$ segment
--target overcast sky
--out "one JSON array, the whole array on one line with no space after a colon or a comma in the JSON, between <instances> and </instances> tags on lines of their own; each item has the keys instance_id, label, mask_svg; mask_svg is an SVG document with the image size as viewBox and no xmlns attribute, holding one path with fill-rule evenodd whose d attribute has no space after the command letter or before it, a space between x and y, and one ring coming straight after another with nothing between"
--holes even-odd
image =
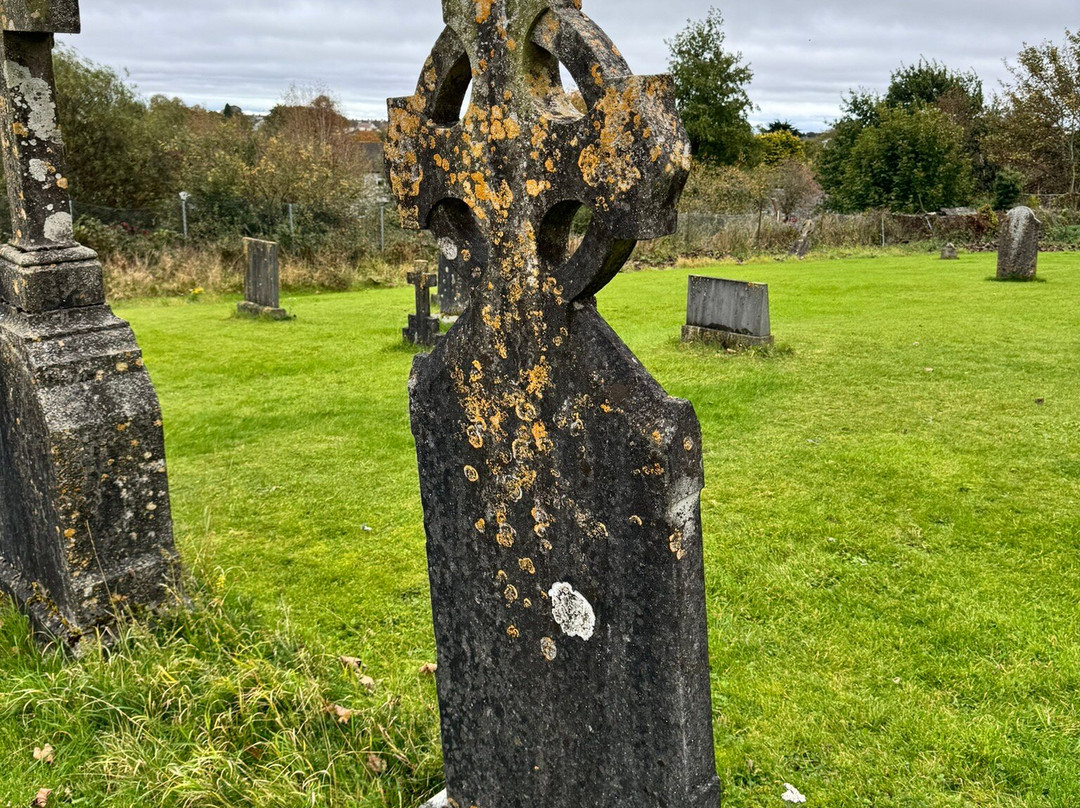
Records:
<instances>
[{"instance_id":1,"label":"overcast sky","mask_svg":"<svg viewBox=\"0 0 1080 808\"><path fill-rule=\"evenodd\" d=\"M95 61L126 69L145 95L162 93L216 109L233 102L249 112L266 112L293 84L327 86L351 117L385 117L385 97L411 94L424 59L442 27L440 0L82 0L83 34L61 38ZM1075 0L816 0L740 0L724 4L713 1L724 13L728 48L741 51L755 74L749 95L759 108L751 118L755 124L786 118L803 130L818 131L837 115L841 97L850 87L885 88L892 70L921 56L938 59L954 69L976 69L989 94L1007 74L1001 59L1014 58L1024 42L1062 41L1065 28L1080 28L1080 4ZM609 33L637 73L664 72L668 58L664 40L707 13L711 0L584 0L584 10Z\"/></svg>"}]
</instances>

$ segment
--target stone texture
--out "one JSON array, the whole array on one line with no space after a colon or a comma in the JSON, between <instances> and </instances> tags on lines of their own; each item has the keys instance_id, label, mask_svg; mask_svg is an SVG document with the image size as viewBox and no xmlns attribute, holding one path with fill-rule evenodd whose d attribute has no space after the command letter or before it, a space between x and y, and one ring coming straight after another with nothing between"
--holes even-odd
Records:
<instances>
[{"instance_id":1,"label":"stone texture","mask_svg":"<svg viewBox=\"0 0 1080 808\"><path fill-rule=\"evenodd\" d=\"M81 27L78 0L5 0L0 6L0 26L4 31L77 34L81 32Z\"/></svg>"},{"instance_id":2,"label":"stone texture","mask_svg":"<svg viewBox=\"0 0 1080 808\"><path fill-rule=\"evenodd\" d=\"M959 260L959 255L958 250L955 245L950 242L943 247L940 256L942 260Z\"/></svg>"},{"instance_id":3,"label":"stone texture","mask_svg":"<svg viewBox=\"0 0 1080 808\"><path fill-rule=\"evenodd\" d=\"M288 312L280 307L279 248L278 243L246 237L243 242L247 265L244 288L244 299L238 306L238 310L242 313L254 316L282 320L290 318Z\"/></svg>"},{"instance_id":4,"label":"stone texture","mask_svg":"<svg viewBox=\"0 0 1080 808\"><path fill-rule=\"evenodd\" d=\"M1042 234L1042 223L1030 208L1021 206L1010 210L1001 221L999 236L997 275L998 280L1035 280L1037 271L1039 245Z\"/></svg>"},{"instance_id":5,"label":"stone texture","mask_svg":"<svg viewBox=\"0 0 1080 808\"><path fill-rule=\"evenodd\" d=\"M71 233L63 142L56 122L50 33L11 31L42 20L60 30L79 30L76 4L4 1L2 9L4 70L2 139L15 238L0 250L0 585L29 615L42 636L54 636L75 648L87 635L108 631L121 610L152 608L176 602L179 588L171 522L160 407L132 331L105 306L101 267L94 252L76 244Z\"/></svg>"},{"instance_id":6,"label":"stone texture","mask_svg":"<svg viewBox=\"0 0 1080 808\"><path fill-rule=\"evenodd\" d=\"M773 344L770 319L769 293L767 285L702 276L690 276L688 285L687 324L683 330L683 340L707 342L727 347L744 347Z\"/></svg>"},{"instance_id":7,"label":"stone texture","mask_svg":"<svg viewBox=\"0 0 1080 808\"><path fill-rule=\"evenodd\" d=\"M430 355L417 358L410 381L411 414L418 455L438 656L438 681L448 805L496 808L615 806L622 808L715 808L719 800L712 736L699 497L703 482L700 429L691 404L668 396L597 313L595 297L629 258L636 241L674 232L677 202L690 167L689 143L676 113L670 77L634 77L608 38L569 0L445 0L446 28L431 54L414 97L391 100L387 156L391 182L405 226L428 228L474 262L469 307ZM593 208L592 222L578 250L570 255L570 224L582 204ZM588 111L580 114L561 87L559 61L573 74ZM458 111L471 77L475 91L462 118Z\"/></svg>"},{"instance_id":8,"label":"stone texture","mask_svg":"<svg viewBox=\"0 0 1080 808\"><path fill-rule=\"evenodd\" d=\"M440 324L439 319L431 315L431 288L437 284L436 276L428 272L428 263L424 261L416 261L413 270L407 273L407 280L414 287L416 313L409 316L409 325L402 330L405 342L419 346L434 346L440 337Z\"/></svg>"}]
</instances>

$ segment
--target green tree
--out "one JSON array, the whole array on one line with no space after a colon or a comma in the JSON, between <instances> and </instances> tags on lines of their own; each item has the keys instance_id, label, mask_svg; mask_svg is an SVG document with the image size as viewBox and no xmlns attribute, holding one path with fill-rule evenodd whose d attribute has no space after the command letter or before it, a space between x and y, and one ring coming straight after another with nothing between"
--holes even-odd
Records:
<instances>
[{"instance_id":1,"label":"green tree","mask_svg":"<svg viewBox=\"0 0 1080 808\"><path fill-rule=\"evenodd\" d=\"M789 131L781 130L774 132L766 132L755 137L756 151L761 163L770 166L775 166L789 161L801 162L805 160L805 147L801 140Z\"/></svg>"},{"instance_id":2,"label":"green tree","mask_svg":"<svg viewBox=\"0 0 1080 808\"><path fill-rule=\"evenodd\" d=\"M881 107L879 125L865 128L857 137L844 172L844 200L854 210L883 207L906 212L926 212L967 202L970 191L970 163L964 151L962 130L937 108L924 106L909 110Z\"/></svg>"},{"instance_id":3,"label":"green tree","mask_svg":"<svg viewBox=\"0 0 1080 808\"><path fill-rule=\"evenodd\" d=\"M674 78L677 104L688 133L694 155L707 162L730 165L745 157L751 147L753 134L746 115L754 108L745 89L753 75L749 66L742 63L742 54L724 49L723 17L718 9L712 7L704 20L688 22L688 26L667 43L670 51L670 70Z\"/></svg>"},{"instance_id":4,"label":"green tree","mask_svg":"<svg viewBox=\"0 0 1080 808\"><path fill-rule=\"evenodd\" d=\"M1066 29L1064 43L1060 45L1048 41L1036 46L1025 45L1015 64L1006 63L1013 80L1003 84L1003 96L998 99L996 120L990 148L997 162L1022 170L1033 188L1047 192L1063 192L1073 194L1080 192L1080 31L1072 32Z\"/></svg>"},{"instance_id":5,"label":"green tree","mask_svg":"<svg viewBox=\"0 0 1080 808\"><path fill-rule=\"evenodd\" d=\"M864 130L878 125L880 118L880 101L866 91L851 92L843 102L843 115L833 126L824 143L817 164L818 179L828 198L829 207L841 211L853 211L859 209L857 202L852 198L848 184L847 168L852 150Z\"/></svg>"}]
</instances>

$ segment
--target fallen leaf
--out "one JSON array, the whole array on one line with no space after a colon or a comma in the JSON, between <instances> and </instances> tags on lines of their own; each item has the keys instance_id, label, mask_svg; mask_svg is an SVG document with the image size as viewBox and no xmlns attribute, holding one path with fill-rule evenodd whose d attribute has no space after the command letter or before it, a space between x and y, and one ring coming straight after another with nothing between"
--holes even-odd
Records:
<instances>
[{"instance_id":1,"label":"fallen leaf","mask_svg":"<svg viewBox=\"0 0 1080 808\"><path fill-rule=\"evenodd\" d=\"M434 675L437 670L437 663L424 663L419 669L419 673L426 675Z\"/></svg>"},{"instance_id":2,"label":"fallen leaf","mask_svg":"<svg viewBox=\"0 0 1080 808\"><path fill-rule=\"evenodd\" d=\"M1042 406L1045 402L1045 398L1037 398L1035 401L1036 405Z\"/></svg>"},{"instance_id":3,"label":"fallen leaf","mask_svg":"<svg viewBox=\"0 0 1080 808\"><path fill-rule=\"evenodd\" d=\"M374 753L368 752L366 763L368 769L375 775L381 775L387 770L387 762L380 756Z\"/></svg>"},{"instance_id":4,"label":"fallen leaf","mask_svg":"<svg viewBox=\"0 0 1080 808\"><path fill-rule=\"evenodd\" d=\"M376 684L375 680L371 677L366 675L359 678L360 684L371 693L376 689Z\"/></svg>"},{"instance_id":5,"label":"fallen leaf","mask_svg":"<svg viewBox=\"0 0 1080 808\"><path fill-rule=\"evenodd\" d=\"M795 804L799 804L806 803L806 797L797 790L792 784L784 783L784 785L787 790L782 796L783 801Z\"/></svg>"},{"instance_id":6,"label":"fallen leaf","mask_svg":"<svg viewBox=\"0 0 1080 808\"><path fill-rule=\"evenodd\" d=\"M346 656L342 656L338 659L345 667L358 673L361 671L363 663L361 659L354 657Z\"/></svg>"},{"instance_id":7,"label":"fallen leaf","mask_svg":"<svg viewBox=\"0 0 1080 808\"><path fill-rule=\"evenodd\" d=\"M55 759L55 750L50 744L46 744L43 748L35 747L33 754L35 760L40 761L46 764L52 764Z\"/></svg>"},{"instance_id":8,"label":"fallen leaf","mask_svg":"<svg viewBox=\"0 0 1080 808\"><path fill-rule=\"evenodd\" d=\"M338 722L346 725L354 715L354 711L336 704L327 704L326 709L325 707L326 712L337 718Z\"/></svg>"},{"instance_id":9,"label":"fallen leaf","mask_svg":"<svg viewBox=\"0 0 1080 808\"><path fill-rule=\"evenodd\" d=\"M37 793L32 803L33 808L46 808L49 797L52 793L52 789L45 788L41 788Z\"/></svg>"}]
</instances>

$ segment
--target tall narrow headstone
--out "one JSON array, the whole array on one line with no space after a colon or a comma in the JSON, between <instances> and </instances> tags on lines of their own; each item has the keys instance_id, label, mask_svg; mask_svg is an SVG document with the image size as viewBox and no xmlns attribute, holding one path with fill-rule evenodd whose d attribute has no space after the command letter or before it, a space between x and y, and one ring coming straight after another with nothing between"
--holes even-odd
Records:
<instances>
[{"instance_id":1,"label":"tall narrow headstone","mask_svg":"<svg viewBox=\"0 0 1080 808\"><path fill-rule=\"evenodd\" d=\"M998 280L1018 280L1027 281L1036 279L1040 239L1042 234L1042 223L1029 207L1020 206L1009 211L1001 222L999 234L997 276Z\"/></svg>"},{"instance_id":2,"label":"tall narrow headstone","mask_svg":"<svg viewBox=\"0 0 1080 808\"><path fill-rule=\"evenodd\" d=\"M768 285L702 276L690 276L688 284L687 323L683 329L683 342L697 341L717 344L727 348L749 347L773 344Z\"/></svg>"},{"instance_id":3,"label":"tall narrow headstone","mask_svg":"<svg viewBox=\"0 0 1080 808\"><path fill-rule=\"evenodd\" d=\"M469 300L469 281L468 274L470 270L469 261L454 248L451 252L452 258L445 254L440 253L438 267L437 293L440 314L444 317L456 318L463 314Z\"/></svg>"},{"instance_id":4,"label":"tall narrow headstone","mask_svg":"<svg viewBox=\"0 0 1080 808\"><path fill-rule=\"evenodd\" d=\"M37 629L73 645L98 630L107 630L121 609L159 606L174 601L177 561L173 543L160 407L133 333L105 304L101 266L94 252L75 243L69 209L67 166L56 114L52 58L53 32L77 33L80 27L77 0L4 0L0 4L3 68L0 90L0 132L14 237L0 252L0 586L28 612Z\"/></svg>"},{"instance_id":5,"label":"tall narrow headstone","mask_svg":"<svg viewBox=\"0 0 1080 808\"><path fill-rule=\"evenodd\" d=\"M436 276L428 272L428 263L424 261L415 261L413 270L407 273L407 280L414 287L416 313L408 316L409 325L402 331L405 342L419 346L435 346L440 334L440 320L431 315L431 288L437 284Z\"/></svg>"},{"instance_id":6,"label":"tall narrow headstone","mask_svg":"<svg viewBox=\"0 0 1080 808\"><path fill-rule=\"evenodd\" d=\"M594 297L624 265L638 239L660 237L676 229L676 203L690 169L689 142L676 112L671 77L635 77L605 34L582 14L578 0L444 0L444 28L413 97L391 100L387 159L404 226L429 228L477 261L466 312L430 355L416 359L410 384L411 414L418 455L438 658L438 686L447 790L443 804L489 808L716 808L719 799L713 747L699 498L703 480L700 428L691 404L668 396L601 317ZM592 222L579 248L570 255L571 222L582 205L592 207ZM560 82L560 61L576 79L587 111L578 111ZM458 114L471 79L474 89L465 115Z\"/></svg>"},{"instance_id":7,"label":"tall narrow headstone","mask_svg":"<svg viewBox=\"0 0 1080 808\"><path fill-rule=\"evenodd\" d=\"M242 313L254 316L282 320L290 318L286 310L280 308L279 249L278 243L246 237L243 241L247 264L244 288L244 300L238 304L238 310Z\"/></svg>"}]
</instances>

